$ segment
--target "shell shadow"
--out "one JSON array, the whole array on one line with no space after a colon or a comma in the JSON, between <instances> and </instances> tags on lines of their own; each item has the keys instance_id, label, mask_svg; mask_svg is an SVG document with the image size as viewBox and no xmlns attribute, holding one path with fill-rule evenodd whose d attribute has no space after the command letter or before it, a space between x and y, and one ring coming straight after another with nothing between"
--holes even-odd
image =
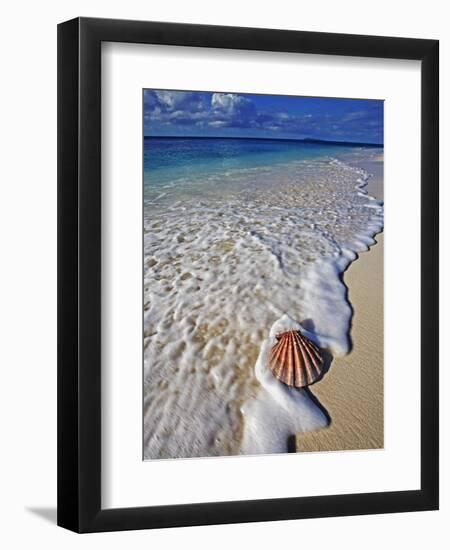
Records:
<instances>
[{"instance_id":1,"label":"shell shadow","mask_svg":"<svg viewBox=\"0 0 450 550\"><path fill-rule=\"evenodd\" d=\"M304 391L308 394L309 397L314 403L321 411L324 415L327 421L327 425L330 425L332 421L331 417L328 412L327 410L319 400L310 389L309 387L305 388L304 387Z\"/></svg>"},{"instance_id":2,"label":"shell shadow","mask_svg":"<svg viewBox=\"0 0 450 550\"><path fill-rule=\"evenodd\" d=\"M324 360L323 368L321 376L312 384L299 390L307 394L311 400L322 413L326 420L328 427L331 423L332 419L326 408L312 391L313 386L321 381L328 372L331 367L333 356L328 350L321 348L321 352ZM297 453L297 443L296 445L297 438L296 434L291 434L287 440L287 453ZM315 334L315 322L309 318L300 322L301 326L311 333Z\"/></svg>"}]
</instances>

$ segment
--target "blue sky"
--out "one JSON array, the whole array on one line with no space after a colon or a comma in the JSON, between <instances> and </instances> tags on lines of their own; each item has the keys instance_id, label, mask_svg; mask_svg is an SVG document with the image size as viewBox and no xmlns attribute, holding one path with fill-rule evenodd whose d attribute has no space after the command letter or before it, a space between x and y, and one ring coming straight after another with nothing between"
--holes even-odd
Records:
<instances>
[{"instance_id":1,"label":"blue sky","mask_svg":"<svg viewBox=\"0 0 450 550\"><path fill-rule=\"evenodd\" d=\"M153 136L212 136L235 137L298 138L310 138L343 141L354 141L372 143L383 143L383 101L377 100L339 99L208 92L194 92L155 90L144 90L144 135Z\"/></svg>"}]
</instances>

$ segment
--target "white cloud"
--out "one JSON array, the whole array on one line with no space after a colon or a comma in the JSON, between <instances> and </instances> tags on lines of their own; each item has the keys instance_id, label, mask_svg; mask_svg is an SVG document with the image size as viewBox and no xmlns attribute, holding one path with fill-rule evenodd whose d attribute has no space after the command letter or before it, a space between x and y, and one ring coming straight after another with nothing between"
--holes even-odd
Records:
<instances>
[{"instance_id":1,"label":"white cloud","mask_svg":"<svg viewBox=\"0 0 450 550\"><path fill-rule=\"evenodd\" d=\"M239 112L254 110L254 106L251 100L248 99L243 96L237 94L227 93L213 93L211 99L211 105L214 110L221 111L230 115L233 115Z\"/></svg>"},{"instance_id":2,"label":"white cloud","mask_svg":"<svg viewBox=\"0 0 450 550\"><path fill-rule=\"evenodd\" d=\"M208 123L209 126L214 127L223 127L227 126L227 122L222 120L213 120Z\"/></svg>"}]
</instances>

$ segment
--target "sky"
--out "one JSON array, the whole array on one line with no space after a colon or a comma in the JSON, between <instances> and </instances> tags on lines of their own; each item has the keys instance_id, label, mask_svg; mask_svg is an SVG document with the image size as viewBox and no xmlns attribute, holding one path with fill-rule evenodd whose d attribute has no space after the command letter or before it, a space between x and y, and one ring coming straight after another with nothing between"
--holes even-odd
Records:
<instances>
[{"instance_id":1,"label":"sky","mask_svg":"<svg viewBox=\"0 0 450 550\"><path fill-rule=\"evenodd\" d=\"M370 100L284 96L207 92L194 92L159 90L144 90L144 136L198 136L279 138L306 138L383 144L383 100Z\"/></svg>"}]
</instances>

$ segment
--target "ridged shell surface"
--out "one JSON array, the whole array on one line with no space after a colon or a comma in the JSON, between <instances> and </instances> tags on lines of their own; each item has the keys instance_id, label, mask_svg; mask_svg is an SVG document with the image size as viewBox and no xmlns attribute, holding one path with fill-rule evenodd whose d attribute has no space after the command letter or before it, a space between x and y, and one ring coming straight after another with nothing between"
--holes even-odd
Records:
<instances>
[{"instance_id":1,"label":"ridged shell surface","mask_svg":"<svg viewBox=\"0 0 450 550\"><path fill-rule=\"evenodd\" d=\"M312 341L297 331L292 330L276 335L277 342L271 350L269 358L269 365L271 370L275 377L287 385L299 388L307 386L317 381L323 375L324 360L320 350Z\"/></svg>"}]
</instances>

